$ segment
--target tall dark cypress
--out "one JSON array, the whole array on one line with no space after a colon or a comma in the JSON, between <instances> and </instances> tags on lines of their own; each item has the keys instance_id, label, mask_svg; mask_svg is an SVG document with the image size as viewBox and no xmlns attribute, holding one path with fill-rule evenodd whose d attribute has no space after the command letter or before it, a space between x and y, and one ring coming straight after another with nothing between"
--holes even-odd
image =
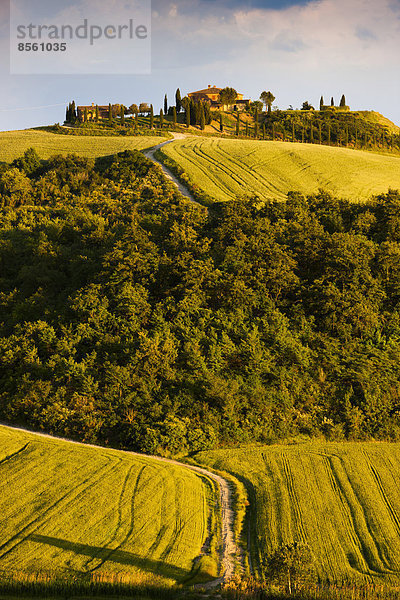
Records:
<instances>
[{"instance_id":1,"label":"tall dark cypress","mask_svg":"<svg viewBox=\"0 0 400 600\"><path fill-rule=\"evenodd\" d=\"M222 134L224 130L223 117L221 112L220 117L220 131Z\"/></svg>"},{"instance_id":2,"label":"tall dark cypress","mask_svg":"<svg viewBox=\"0 0 400 600\"><path fill-rule=\"evenodd\" d=\"M96 111L95 115L96 113L95 119L97 124L99 121L99 108L97 104L96 106Z\"/></svg>"},{"instance_id":3,"label":"tall dark cypress","mask_svg":"<svg viewBox=\"0 0 400 600\"><path fill-rule=\"evenodd\" d=\"M185 109L186 115L185 113L186 119L186 124L187 128L189 128L191 124L191 104L189 100L186 105Z\"/></svg>"},{"instance_id":4,"label":"tall dark cypress","mask_svg":"<svg viewBox=\"0 0 400 600\"><path fill-rule=\"evenodd\" d=\"M255 130L254 134L255 138L258 138L258 130L259 126L258 119L258 108L256 108L255 111Z\"/></svg>"},{"instance_id":5,"label":"tall dark cypress","mask_svg":"<svg viewBox=\"0 0 400 600\"><path fill-rule=\"evenodd\" d=\"M324 105L324 101L323 96L321 96L320 101L320 110L322 110Z\"/></svg>"},{"instance_id":6,"label":"tall dark cypress","mask_svg":"<svg viewBox=\"0 0 400 600\"><path fill-rule=\"evenodd\" d=\"M123 105L121 105L120 108L120 119L121 125L124 125L125 123L125 109Z\"/></svg>"},{"instance_id":7,"label":"tall dark cypress","mask_svg":"<svg viewBox=\"0 0 400 600\"><path fill-rule=\"evenodd\" d=\"M110 102L108 112L108 120L109 124L112 124L113 118L112 110L112 106Z\"/></svg>"},{"instance_id":8,"label":"tall dark cypress","mask_svg":"<svg viewBox=\"0 0 400 600\"><path fill-rule=\"evenodd\" d=\"M345 107L346 105L346 101L345 96L343 93L340 103L340 107Z\"/></svg>"},{"instance_id":9,"label":"tall dark cypress","mask_svg":"<svg viewBox=\"0 0 400 600\"><path fill-rule=\"evenodd\" d=\"M177 111L175 106L174 106L172 111L173 125L175 128L177 124Z\"/></svg>"},{"instance_id":10,"label":"tall dark cypress","mask_svg":"<svg viewBox=\"0 0 400 600\"><path fill-rule=\"evenodd\" d=\"M160 129L162 129L164 124L164 114L162 108L160 111Z\"/></svg>"},{"instance_id":11,"label":"tall dark cypress","mask_svg":"<svg viewBox=\"0 0 400 600\"><path fill-rule=\"evenodd\" d=\"M205 116L203 104L201 104L200 109L200 128L203 132L205 129Z\"/></svg>"},{"instance_id":12,"label":"tall dark cypress","mask_svg":"<svg viewBox=\"0 0 400 600\"><path fill-rule=\"evenodd\" d=\"M182 103L180 90L179 87L176 91L175 99L176 103L176 110L178 114L181 112L182 107Z\"/></svg>"},{"instance_id":13,"label":"tall dark cypress","mask_svg":"<svg viewBox=\"0 0 400 600\"><path fill-rule=\"evenodd\" d=\"M334 107L334 99L335 98L331 97L331 106Z\"/></svg>"},{"instance_id":14,"label":"tall dark cypress","mask_svg":"<svg viewBox=\"0 0 400 600\"><path fill-rule=\"evenodd\" d=\"M168 112L168 101L167 94L165 94L164 101L164 114L166 115Z\"/></svg>"},{"instance_id":15,"label":"tall dark cypress","mask_svg":"<svg viewBox=\"0 0 400 600\"><path fill-rule=\"evenodd\" d=\"M149 122L150 129L153 129L154 127L154 109L152 104L151 103L150 112L150 124Z\"/></svg>"}]
</instances>

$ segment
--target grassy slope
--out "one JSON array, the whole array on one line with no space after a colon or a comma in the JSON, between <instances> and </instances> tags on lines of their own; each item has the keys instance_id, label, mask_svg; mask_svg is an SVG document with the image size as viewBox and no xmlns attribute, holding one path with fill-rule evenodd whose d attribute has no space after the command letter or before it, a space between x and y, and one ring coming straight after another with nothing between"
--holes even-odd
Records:
<instances>
[{"instance_id":1,"label":"grassy slope","mask_svg":"<svg viewBox=\"0 0 400 600\"><path fill-rule=\"evenodd\" d=\"M256 564L281 544L293 541L307 541L314 552L318 574L323 578L338 579L349 577L358 580L372 579L376 581L391 580L400 574L400 488L397 481L400 468L400 444L372 443L306 443L298 446L274 446L198 453L195 458L204 465L231 472L244 480L249 491L254 539L253 550Z\"/></svg>"},{"instance_id":2,"label":"grassy slope","mask_svg":"<svg viewBox=\"0 0 400 600\"><path fill-rule=\"evenodd\" d=\"M150 136L129 137L125 136L118 137L102 136L69 136L33 130L0 132L0 161L10 162L21 155L30 147L34 147L41 158L45 159L55 154L60 153L64 154L73 153L93 158L133 149L140 150L161 143L165 138Z\"/></svg>"},{"instance_id":3,"label":"grassy slope","mask_svg":"<svg viewBox=\"0 0 400 600\"><path fill-rule=\"evenodd\" d=\"M197 138L190 138L164 146L163 153L178 163L188 175L191 181L217 201L223 201L245 195L257 195L262 199L284 199L288 191L295 190L307 194L316 192L321 187L337 195L357 201L364 201L372 195L388 191L389 187L400 188L400 158L379 155L350 149L298 143Z\"/></svg>"},{"instance_id":4,"label":"grassy slope","mask_svg":"<svg viewBox=\"0 0 400 600\"><path fill-rule=\"evenodd\" d=\"M0 425L0 570L10 573L36 571L48 571L62 573L95 573L109 577L125 575L128 582L157 581L168 584L185 579L191 570L194 558L199 555L207 534L208 509L206 499L211 493L207 483L197 475L186 468L118 451L92 448L14 431Z\"/></svg>"}]
</instances>

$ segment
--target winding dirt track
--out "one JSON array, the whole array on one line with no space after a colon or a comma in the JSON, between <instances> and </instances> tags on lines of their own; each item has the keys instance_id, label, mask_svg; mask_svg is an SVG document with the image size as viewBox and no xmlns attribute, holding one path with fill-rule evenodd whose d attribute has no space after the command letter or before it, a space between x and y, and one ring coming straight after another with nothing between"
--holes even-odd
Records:
<instances>
[{"instance_id":1,"label":"winding dirt track","mask_svg":"<svg viewBox=\"0 0 400 600\"><path fill-rule=\"evenodd\" d=\"M181 194L190 201L203 209L205 207L198 202L197 202L193 196L189 191L177 178L164 164L155 158L155 152L164 146L174 142L176 140L181 139L185 139L187 136L181 133L172 133L173 139L168 140L161 143L151 148L143 150L141 151L144 155L155 163L160 166L166 178L171 181L178 189Z\"/></svg>"},{"instance_id":2,"label":"winding dirt track","mask_svg":"<svg viewBox=\"0 0 400 600\"><path fill-rule=\"evenodd\" d=\"M223 568L223 575L211 582L203 586L208 588L215 587L228 580L233 576L235 570L236 556L238 560L238 564L241 564L241 554L235 540L234 527L234 515L231 489L227 480L203 468L186 464L175 460L154 456L144 455L158 461L178 465L210 478L217 483L220 494L220 500L222 524L222 549L221 556ZM27 429L11 426L0 423L3 426L13 430L31 434L40 437L58 441L62 441L81 446L102 449L113 449L91 444L86 444L68 439L35 432ZM126 451L126 454L137 456L144 456L139 453Z\"/></svg>"}]
</instances>

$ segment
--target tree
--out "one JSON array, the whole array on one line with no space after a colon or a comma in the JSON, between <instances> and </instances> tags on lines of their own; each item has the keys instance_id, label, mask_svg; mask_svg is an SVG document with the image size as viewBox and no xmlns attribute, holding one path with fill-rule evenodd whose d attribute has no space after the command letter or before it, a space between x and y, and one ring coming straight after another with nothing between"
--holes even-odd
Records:
<instances>
[{"instance_id":1,"label":"tree","mask_svg":"<svg viewBox=\"0 0 400 600\"><path fill-rule=\"evenodd\" d=\"M177 110L175 106L174 105L172 112L172 114L173 126L176 127L177 123Z\"/></svg>"},{"instance_id":2,"label":"tree","mask_svg":"<svg viewBox=\"0 0 400 600\"><path fill-rule=\"evenodd\" d=\"M149 122L150 129L153 129L154 127L154 111L153 106L151 103L150 110L150 124Z\"/></svg>"},{"instance_id":3,"label":"tree","mask_svg":"<svg viewBox=\"0 0 400 600\"><path fill-rule=\"evenodd\" d=\"M200 111L200 128L203 132L205 129L205 117L203 104L201 104Z\"/></svg>"},{"instance_id":4,"label":"tree","mask_svg":"<svg viewBox=\"0 0 400 600\"><path fill-rule=\"evenodd\" d=\"M190 104L192 104L188 101L186 104L185 108L185 112L186 124L187 128L189 128L191 124L191 117Z\"/></svg>"},{"instance_id":5,"label":"tree","mask_svg":"<svg viewBox=\"0 0 400 600\"><path fill-rule=\"evenodd\" d=\"M113 119L112 106L110 102L108 112L108 120L109 124L112 124Z\"/></svg>"},{"instance_id":6,"label":"tree","mask_svg":"<svg viewBox=\"0 0 400 600\"><path fill-rule=\"evenodd\" d=\"M99 121L99 108L97 104L96 103L96 107L95 120L97 124Z\"/></svg>"},{"instance_id":7,"label":"tree","mask_svg":"<svg viewBox=\"0 0 400 600\"><path fill-rule=\"evenodd\" d=\"M268 111L268 113L271 113L271 106L275 99L275 97L269 90L268 92L264 91L263 91L260 96L260 100L264 103Z\"/></svg>"},{"instance_id":8,"label":"tree","mask_svg":"<svg viewBox=\"0 0 400 600\"><path fill-rule=\"evenodd\" d=\"M143 115L144 113L149 114L150 112L150 108L148 104L149 103L140 103L139 108L139 113Z\"/></svg>"},{"instance_id":9,"label":"tree","mask_svg":"<svg viewBox=\"0 0 400 600\"><path fill-rule=\"evenodd\" d=\"M335 98L331 97L331 107L334 107L334 99Z\"/></svg>"},{"instance_id":10,"label":"tree","mask_svg":"<svg viewBox=\"0 0 400 600\"><path fill-rule=\"evenodd\" d=\"M75 101L72 101L71 112L71 123L73 124L76 122L77 118L77 113L76 108Z\"/></svg>"},{"instance_id":11,"label":"tree","mask_svg":"<svg viewBox=\"0 0 400 600\"><path fill-rule=\"evenodd\" d=\"M224 87L226 88L222 89L219 95L219 100L222 105L227 106L233 105L237 98L237 92L234 88L228 87Z\"/></svg>"},{"instance_id":12,"label":"tree","mask_svg":"<svg viewBox=\"0 0 400 600\"><path fill-rule=\"evenodd\" d=\"M240 130L240 115L238 111L236 121L236 136L239 136Z\"/></svg>"},{"instance_id":13,"label":"tree","mask_svg":"<svg viewBox=\"0 0 400 600\"><path fill-rule=\"evenodd\" d=\"M346 105L346 101L344 93L341 98L340 105L340 107L345 107Z\"/></svg>"},{"instance_id":14,"label":"tree","mask_svg":"<svg viewBox=\"0 0 400 600\"><path fill-rule=\"evenodd\" d=\"M168 101L167 94L165 94L164 101L164 114L166 115L168 112Z\"/></svg>"},{"instance_id":15,"label":"tree","mask_svg":"<svg viewBox=\"0 0 400 600\"><path fill-rule=\"evenodd\" d=\"M85 107L84 114L84 122L87 122L88 120L88 111L87 107Z\"/></svg>"},{"instance_id":16,"label":"tree","mask_svg":"<svg viewBox=\"0 0 400 600\"><path fill-rule=\"evenodd\" d=\"M255 122L255 128L254 137L257 138L258 138L258 131L259 127L258 118L258 107L256 107L255 112L254 118Z\"/></svg>"},{"instance_id":17,"label":"tree","mask_svg":"<svg viewBox=\"0 0 400 600\"><path fill-rule=\"evenodd\" d=\"M129 112L131 115L135 115L139 113L139 109L137 105L137 104L132 103L129 108Z\"/></svg>"},{"instance_id":18,"label":"tree","mask_svg":"<svg viewBox=\"0 0 400 600\"><path fill-rule=\"evenodd\" d=\"M302 105L301 111L302 110L315 110L313 106L307 101L304 101Z\"/></svg>"},{"instance_id":19,"label":"tree","mask_svg":"<svg viewBox=\"0 0 400 600\"><path fill-rule=\"evenodd\" d=\"M324 105L324 100L323 96L321 96L320 101L320 110L322 110Z\"/></svg>"},{"instance_id":20,"label":"tree","mask_svg":"<svg viewBox=\"0 0 400 600\"><path fill-rule=\"evenodd\" d=\"M221 112L220 117L220 131L222 134L224 130L223 117Z\"/></svg>"},{"instance_id":21,"label":"tree","mask_svg":"<svg viewBox=\"0 0 400 600\"><path fill-rule=\"evenodd\" d=\"M182 103L180 90L179 87L176 91L175 97L176 105L176 110L178 114L181 112L182 107Z\"/></svg>"},{"instance_id":22,"label":"tree","mask_svg":"<svg viewBox=\"0 0 400 600\"><path fill-rule=\"evenodd\" d=\"M124 125L125 123L125 108L122 104L120 107L120 119L121 125Z\"/></svg>"},{"instance_id":23,"label":"tree","mask_svg":"<svg viewBox=\"0 0 400 600\"><path fill-rule=\"evenodd\" d=\"M268 560L266 566L266 576L281 583L285 582L289 595L296 591L301 583L311 576L313 558L310 547L306 544L299 542L296 542L283 545L275 551L275 552Z\"/></svg>"},{"instance_id":24,"label":"tree","mask_svg":"<svg viewBox=\"0 0 400 600\"><path fill-rule=\"evenodd\" d=\"M162 108L160 111L160 127L162 130L164 123L164 114Z\"/></svg>"}]
</instances>

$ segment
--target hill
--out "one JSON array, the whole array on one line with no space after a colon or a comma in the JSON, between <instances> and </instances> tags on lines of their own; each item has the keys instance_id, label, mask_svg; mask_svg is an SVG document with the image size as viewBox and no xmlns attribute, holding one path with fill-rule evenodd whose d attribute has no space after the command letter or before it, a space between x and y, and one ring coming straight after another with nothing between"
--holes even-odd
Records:
<instances>
[{"instance_id":1,"label":"hill","mask_svg":"<svg viewBox=\"0 0 400 600\"><path fill-rule=\"evenodd\" d=\"M20 131L0 132L0 161L9 162L20 156L30 147L34 147L42 159L46 159L55 154L61 154L76 153L82 156L90 158L113 154L125 150L141 150L160 143L164 138L152 136L140 136L136 137L118 136L111 137L106 135L102 136L71 136L35 130L24 130Z\"/></svg>"},{"instance_id":2,"label":"hill","mask_svg":"<svg viewBox=\"0 0 400 600\"><path fill-rule=\"evenodd\" d=\"M308 543L314 554L317 574L322 580L339 581L346 579L356 582L372 581L381 583L398 582L400 570L400 493L397 478L400 467L400 444L354 443L322 443L318 442L289 446L267 446L204 452L196 455L195 459L206 466L231 472L245 483L249 493L250 506L251 548L254 565L257 571L264 560L281 544L299 541Z\"/></svg>"},{"instance_id":3,"label":"hill","mask_svg":"<svg viewBox=\"0 0 400 600\"><path fill-rule=\"evenodd\" d=\"M201 190L200 198L208 200L226 201L239 197L256 195L262 200L277 199L283 201L289 191L299 191L304 194L315 193L322 188L338 196L347 198L353 201L365 201L374 194L387 192L388 188L400 188L400 157L385 156L357 150L309 144L282 142L196 138L192 137L166 145L159 154L166 164L188 180L192 188Z\"/></svg>"},{"instance_id":4,"label":"hill","mask_svg":"<svg viewBox=\"0 0 400 600\"><path fill-rule=\"evenodd\" d=\"M0 571L20 578L30 573L44 572L61 577L87 576L103 582L148 583L167 585L190 580L193 575L193 568L208 535L208 522L214 523L209 507L214 504L214 489L210 481L185 467L119 451L85 446L14 430L0 425L0 477L2 490L0 496Z\"/></svg>"}]
</instances>

